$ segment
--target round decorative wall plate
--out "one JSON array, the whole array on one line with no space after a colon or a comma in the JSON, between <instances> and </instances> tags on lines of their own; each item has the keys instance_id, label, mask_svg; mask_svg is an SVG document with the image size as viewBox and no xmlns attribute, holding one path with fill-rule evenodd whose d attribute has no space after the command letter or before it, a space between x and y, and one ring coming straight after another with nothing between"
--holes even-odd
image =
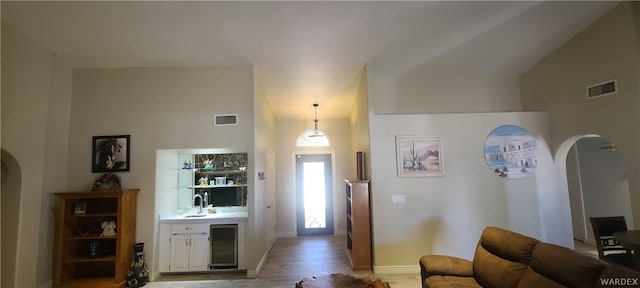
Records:
<instances>
[{"instance_id":1,"label":"round decorative wall plate","mask_svg":"<svg viewBox=\"0 0 640 288\"><path fill-rule=\"evenodd\" d=\"M485 160L489 168L498 176L511 179L516 179L521 178L534 171L537 164L537 141L524 129L518 126L512 125L506 125L495 128L486 139L484 149Z\"/></svg>"}]
</instances>

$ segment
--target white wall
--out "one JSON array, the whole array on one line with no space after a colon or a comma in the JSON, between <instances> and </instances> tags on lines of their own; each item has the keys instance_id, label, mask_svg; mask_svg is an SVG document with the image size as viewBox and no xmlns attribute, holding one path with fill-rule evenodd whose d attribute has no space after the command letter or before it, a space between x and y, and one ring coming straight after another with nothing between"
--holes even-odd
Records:
<instances>
[{"instance_id":1,"label":"white wall","mask_svg":"<svg viewBox=\"0 0 640 288\"><path fill-rule=\"evenodd\" d=\"M271 170L273 158L268 155L274 152L275 141L274 136L275 130L275 120L270 106L261 87L257 82L254 82L254 93L253 109L255 117L253 132L253 141L254 145L253 150L249 152L249 157L253 159L253 166L248 177L249 185L254 187L254 191L253 195L248 195L253 199L249 199L249 235L247 243L248 259L251 268L247 275L252 277L256 275L260 267L258 267L265 258L272 244L269 239L270 234L275 233L272 229L275 224L270 222L269 212L267 207L268 195L272 186L269 184L275 181L275 175L266 175L266 179L262 179L258 178L257 173Z\"/></svg>"},{"instance_id":2,"label":"white wall","mask_svg":"<svg viewBox=\"0 0 640 288\"><path fill-rule=\"evenodd\" d=\"M365 178L369 180L371 173L371 167L370 163L371 159L370 154L369 127L369 111L367 71L366 67L362 69L359 79L358 87L355 94L354 106L351 113L349 121L350 122L352 154L354 154L359 151L364 152L365 164ZM349 179L357 179L357 174L356 161L353 161L347 174Z\"/></svg>"},{"instance_id":3,"label":"white wall","mask_svg":"<svg viewBox=\"0 0 640 288\"><path fill-rule=\"evenodd\" d=\"M87 190L98 174L92 174L90 169L91 143L92 136L131 134L131 172L119 173L124 187L141 189L138 198L136 241L145 243L147 260L151 265L151 272L157 271L155 248L158 215L155 211L157 198L155 194L156 160L156 150L164 149L234 147L247 149L253 146L254 113L253 106L253 72L251 66L222 66L212 67L101 69L75 70L74 75L69 148L68 176L67 188L71 190ZM238 126L213 127L213 114L238 113L239 122Z\"/></svg>"},{"instance_id":4,"label":"white wall","mask_svg":"<svg viewBox=\"0 0 640 288\"><path fill-rule=\"evenodd\" d=\"M571 213L574 239L585 241L586 236L587 224L585 221L584 209L582 204L583 200L580 183L580 175L578 157L575 146L574 144L569 151L565 162L566 166L567 180L567 187L570 200Z\"/></svg>"},{"instance_id":5,"label":"white wall","mask_svg":"<svg viewBox=\"0 0 640 288\"><path fill-rule=\"evenodd\" d=\"M183 150L175 149L160 149L156 151L155 170L155 213L158 215L168 214L185 207L180 207L178 177L181 170L178 170L180 162L179 157ZM190 196L188 200L193 200ZM155 251L157 254L159 251Z\"/></svg>"},{"instance_id":6,"label":"white wall","mask_svg":"<svg viewBox=\"0 0 640 288\"><path fill-rule=\"evenodd\" d=\"M616 144L627 165L634 223L640 223L640 153L638 149L640 145L640 52L638 48L640 29L638 17L640 2L622 2L613 9L528 71L521 78L521 90L523 109L531 111L545 110L549 112L551 127L550 146L554 152L569 138L577 135L594 134L600 135ZM617 79L618 91L615 95L586 100L586 87L613 79Z\"/></svg>"},{"instance_id":7,"label":"white wall","mask_svg":"<svg viewBox=\"0 0 640 288\"><path fill-rule=\"evenodd\" d=\"M313 127L313 120L297 120L277 119L275 136L276 150L276 169L278 173L276 183L276 200L277 204L276 219L276 228L279 237L296 236L296 200L294 154L299 153L319 152L326 153L334 152L335 156L333 164L335 168L333 172L334 178L333 192L334 228L337 233L345 233L346 229L344 189L344 179L356 173L351 171L355 166L355 154L351 153L350 130L349 120L323 119L320 116L319 129L326 133L330 141L330 147L296 147L295 143L298 136L302 131Z\"/></svg>"},{"instance_id":8,"label":"white wall","mask_svg":"<svg viewBox=\"0 0 640 288\"><path fill-rule=\"evenodd\" d=\"M54 239L58 200L53 193L65 191L67 180L67 166L69 138L70 111L72 92L72 66L69 61L54 55L52 65L50 95L48 109L45 154L45 161L43 185L44 193L42 197L41 209L42 213L40 219L41 239L38 253L42 259L52 259L54 252L54 243L50 239ZM38 283L45 283L51 279L53 272L51 261L41 260L38 264Z\"/></svg>"},{"instance_id":9,"label":"white wall","mask_svg":"<svg viewBox=\"0 0 640 288\"><path fill-rule=\"evenodd\" d=\"M374 115L371 120L372 194L375 264L377 272L415 266L419 256L429 254L445 254L471 259L482 230L488 225L501 227L565 246L571 245L570 217L568 195L559 195L559 187L552 158L544 139L548 137L548 124L545 113L525 113L430 114L416 115ZM484 160L483 147L487 136L494 128L507 124L518 125L529 131L539 143L538 164L534 173L518 180L511 180L498 177L488 168ZM441 177L413 178L398 178L396 171L395 136L406 136L411 135L438 135L442 137L442 153L445 175ZM392 204L392 195L406 195L406 204Z\"/></svg>"},{"instance_id":10,"label":"white wall","mask_svg":"<svg viewBox=\"0 0 640 288\"><path fill-rule=\"evenodd\" d=\"M52 263L51 259L38 254L50 239L44 236L48 231L48 227L41 227L41 215L49 210L48 200L43 206L43 196L48 197L49 190L44 187L44 170L47 165L45 154L47 143L48 116L50 99L51 76L53 56L51 52L25 36L2 21L2 38L1 43L2 63L2 106L2 148L16 159L25 175L21 184L21 191L10 191L19 194L20 203L12 203L20 207L18 235L3 235L3 237L17 237L17 254L15 287L34 287L45 284L52 277L42 278L47 271L37 271L44 268L37 263Z\"/></svg>"},{"instance_id":11,"label":"white wall","mask_svg":"<svg viewBox=\"0 0 640 288\"><path fill-rule=\"evenodd\" d=\"M21 182L23 177L21 169L14 157L6 152L5 150L1 150L2 175L1 198L1 205L0 209L2 221L0 226L1 230L0 262L0 287L16 287L15 283L17 252L18 243L17 239L19 223Z\"/></svg>"},{"instance_id":12,"label":"white wall","mask_svg":"<svg viewBox=\"0 0 640 288\"><path fill-rule=\"evenodd\" d=\"M489 59L500 57L517 59L519 55L504 54L509 53L498 48L502 45L518 45L522 43L509 43L510 39L505 38L503 32L510 33L511 27L507 24L485 29L480 35L455 46L449 47L433 55L427 55L409 70L400 72L394 71L385 64L374 61L368 65L370 84L368 89L371 101L375 107L375 114L436 113L518 111L522 110L519 94L519 68L512 65L498 65ZM398 62L403 62L403 55L397 55ZM451 35L454 39L458 35ZM437 38L431 41L438 42ZM488 47L497 47L489 50Z\"/></svg>"},{"instance_id":13,"label":"white wall","mask_svg":"<svg viewBox=\"0 0 640 288\"><path fill-rule=\"evenodd\" d=\"M500 40L498 31L487 31L490 39L499 40L494 43L482 43L482 38L474 39L462 46L452 48L407 71L395 73L383 64L374 62L367 65L367 84L371 153L371 182L373 198L375 271L414 271L419 255L439 253L471 258L482 229L488 225L500 226L557 244L573 247L568 193L562 193L557 171L545 142L552 141L549 132L550 119L540 113L518 113L509 111L522 111L519 72L523 67L498 67L488 61L469 67L469 55L474 55L475 51L465 48L477 45L496 45ZM535 135L541 146L539 167L534 174L519 180L507 180L496 177L487 169L482 151L486 136L492 129L505 124L520 125ZM443 146L445 176L429 178L397 178L396 173L395 150L395 135L430 135L443 135ZM406 195L407 204L392 204L392 195ZM486 59L497 56L494 49ZM465 112L481 112L477 114L451 114ZM534 111L545 111L545 106Z\"/></svg>"},{"instance_id":14,"label":"white wall","mask_svg":"<svg viewBox=\"0 0 640 288\"><path fill-rule=\"evenodd\" d=\"M375 91L374 98L377 114L410 113L438 113L461 112L521 111L521 105L519 97L513 97L519 94L518 78L511 75L492 75L489 71L467 69L464 63L464 59L446 58L431 61L397 79L380 79L374 82L372 89ZM373 67L378 68L373 63Z\"/></svg>"}]
</instances>

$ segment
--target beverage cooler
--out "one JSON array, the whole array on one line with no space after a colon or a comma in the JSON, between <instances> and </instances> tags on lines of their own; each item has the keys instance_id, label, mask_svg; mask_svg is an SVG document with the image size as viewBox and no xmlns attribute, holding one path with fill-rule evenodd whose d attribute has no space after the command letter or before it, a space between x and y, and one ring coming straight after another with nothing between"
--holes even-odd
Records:
<instances>
[{"instance_id":1,"label":"beverage cooler","mask_svg":"<svg viewBox=\"0 0 640 288\"><path fill-rule=\"evenodd\" d=\"M214 224L210 226L210 242L211 248L210 269L236 269L238 265L238 224Z\"/></svg>"}]
</instances>

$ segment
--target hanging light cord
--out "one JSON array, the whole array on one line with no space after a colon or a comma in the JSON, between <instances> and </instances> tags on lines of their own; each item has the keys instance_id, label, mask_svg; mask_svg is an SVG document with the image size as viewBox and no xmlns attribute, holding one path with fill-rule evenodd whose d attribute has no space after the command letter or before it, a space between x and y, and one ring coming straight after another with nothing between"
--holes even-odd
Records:
<instances>
[{"instance_id":1,"label":"hanging light cord","mask_svg":"<svg viewBox=\"0 0 640 288\"><path fill-rule=\"evenodd\" d=\"M296 142L296 146L302 147L306 146L307 147L313 147L330 146L329 140L327 136L325 135L323 131L319 130L318 125L319 121L318 118L317 109L319 106L319 104L315 103L313 104L314 110L314 128L309 129L305 129L298 137Z\"/></svg>"},{"instance_id":2,"label":"hanging light cord","mask_svg":"<svg viewBox=\"0 0 640 288\"><path fill-rule=\"evenodd\" d=\"M317 108L319 105L315 103L312 105L314 106L315 116L314 120L315 134L317 135L319 134L318 129L318 125L317 112Z\"/></svg>"}]
</instances>

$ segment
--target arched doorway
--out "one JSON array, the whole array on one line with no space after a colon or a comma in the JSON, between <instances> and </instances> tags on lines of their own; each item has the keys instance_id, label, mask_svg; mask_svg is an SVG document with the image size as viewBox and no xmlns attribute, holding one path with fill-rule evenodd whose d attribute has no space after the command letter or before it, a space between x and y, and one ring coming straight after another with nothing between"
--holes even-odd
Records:
<instances>
[{"instance_id":1,"label":"arched doorway","mask_svg":"<svg viewBox=\"0 0 640 288\"><path fill-rule=\"evenodd\" d=\"M2 238L1 245L2 252L1 263L1 287L15 287L16 266L18 229L20 206L21 180L22 178L20 166L14 157L2 148L0 157L1 167L1 208L0 220Z\"/></svg>"},{"instance_id":2,"label":"arched doorway","mask_svg":"<svg viewBox=\"0 0 640 288\"><path fill-rule=\"evenodd\" d=\"M594 244L593 231L589 222L589 217L617 216L625 216L628 226L633 227L633 221L631 210L627 168L621 154L616 149L614 144L599 135L591 134L574 136L568 139L561 145L556 154L555 163L564 175L562 185L565 193L569 194L574 239L589 243Z\"/></svg>"}]
</instances>

